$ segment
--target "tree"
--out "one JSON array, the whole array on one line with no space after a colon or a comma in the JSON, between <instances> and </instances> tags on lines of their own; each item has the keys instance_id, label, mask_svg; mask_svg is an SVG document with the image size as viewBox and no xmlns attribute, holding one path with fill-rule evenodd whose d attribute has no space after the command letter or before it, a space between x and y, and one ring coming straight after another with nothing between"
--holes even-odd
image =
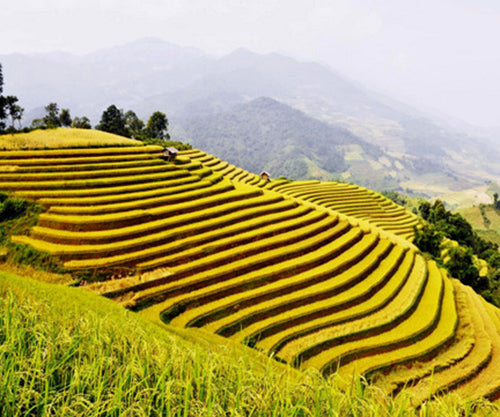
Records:
<instances>
[{"instance_id":1,"label":"tree","mask_svg":"<svg viewBox=\"0 0 500 417\"><path fill-rule=\"evenodd\" d=\"M89 119L85 116L81 117L75 117L72 122L71 127L74 128L87 129L91 129L92 127Z\"/></svg>"},{"instance_id":2,"label":"tree","mask_svg":"<svg viewBox=\"0 0 500 417\"><path fill-rule=\"evenodd\" d=\"M474 267L472 252L471 248L455 247L457 248L451 248L448 253L448 259L445 265L452 277L457 278L463 283L472 287L477 291L485 290L488 286L488 282L487 279L480 277L479 272L475 266Z\"/></svg>"},{"instance_id":3,"label":"tree","mask_svg":"<svg viewBox=\"0 0 500 417\"><path fill-rule=\"evenodd\" d=\"M427 224L420 228L415 227L414 234L414 243L421 251L429 253L435 257L440 257L440 247L443 235L432 225L427 225Z\"/></svg>"},{"instance_id":4,"label":"tree","mask_svg":"<svg viewBox=\"0 0 500 417\"><path fill-rule=\"evenodd\" d=\"M429 202L424 200L424 201L421 202L418 208L419 211L421 215L424 220L429 220L430 218L431 211L432 207L430 203Z\"/></svg>"},{"instance_id":5,"label":"tree","mask_svg":"<svg viewBox=\"0 0 500 417\"><path fill-rule=\"evenodd\" d=\"M5 107L9 116L11 120L11 129L15 129L14 125L17 120L19 123L19 128L20 126L20 122L22 118L23 112L24 114L24 109L17 104L18 100L19 99L15 96L6 96L5 99L6 106Z\"/></svg>"},{"instance_id":6,"label":"tree","mask_svg":"<svg viewBox=\"0 0 500 417\"><path fill-rule=\"evenodd\" d=\"M118 109L115 105L110 105L102 114L100 122L96 127L96 129L107 132L127 137L131 137L127 129L124 115L122 109Z\"/></svg>"},{"instance_id":7,"label":"tree","mask_svg":"<svg viewBox=\"0 0 500 417\"><path fill-rule=\"evenodd\" d=\"M6 117L6 100L4 96L3 95L3 82L4 84L3 77L2 66L0 63L0 132L2 132L5 128L5 124L3 121Z\"/></svg>"},{"instance_id":8,"label":"tree","mask_svg":"<svg viewBox=\"0 0 500 417\"><path fill-rule=\"evenodd\" d=\"M494 199L494 207L495 209L499 209L500 211L500 201L498 199L499 195L496 191L493 195Z\"/></svg>"},{"instance_id":9,"label":"tree","mask_svg":"<svg viewBox=\"0 0 500 417\"><path fill-rule=\"evenodd\" d=\"M168 127L168 120L165 114L159 111L157 111L152 114L147 123L146 131L146 135L151 138L156 138L164 140L170 139L170 135L167 133Z\"/></svg>"},{"instance_id":10,"label":"tree","mask_svg":"<svg viewBox=\"0 0 500 417\"><path fill-rule=\"evenodd\" d=\"M61 125L59 113L59 108L57 104L58 103L53 102L48 104L45 108L46 113L48 113L44 116L43 121L44 125L49 128L53 128L60 127Z\"/></svg>"},{"instance_id":11,"label":"tree","mask_svg":"<svg viewBox=\"0 0 500 417\"><path fill-rule=\"evenodd\" d=\"M130 134L134 138L140 138L143 134L144 126L144 122L140 119L138 117L134 111L130 110L124 114L126 127Z\"/></svg>"},{"instance_id":12,"label":"tree","mask_svg":"<svg viewBox=\"0 0 500 417\"><path fill-rule=\"evenodd\" d=\"M72 120L69 109L61 109L61 111L59 117L60 125L64 127L70 127L72 124Z\"/></svg>"}]
</instances>

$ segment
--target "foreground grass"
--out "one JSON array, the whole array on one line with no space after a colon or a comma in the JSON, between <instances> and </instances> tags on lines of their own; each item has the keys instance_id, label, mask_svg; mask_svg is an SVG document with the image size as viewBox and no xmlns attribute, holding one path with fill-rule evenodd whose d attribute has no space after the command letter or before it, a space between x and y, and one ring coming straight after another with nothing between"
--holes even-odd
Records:
<instances>
[{"instance_id":1,"label":"foreground grass","mask_svg":"<svg viewBox=\"0 0 500 417\"><path fill-rule=\"evenodd\" d=\"M447 397L416 410L410 408L404 394L393 400L360 380L354 381L346 393L336 389L333 380L326 381L314 373L303 375L256 354L250 349L229 344L212 336L206 338L200 333L157 326L107 300L77 289L47 284L7 273L0 273L0 408L2 416L46 415L84 416L258 416L468 416L480 411L480 415L497 415L491 405L467 403L460 405L457 398Z\"/></svg>"}]
</instances>

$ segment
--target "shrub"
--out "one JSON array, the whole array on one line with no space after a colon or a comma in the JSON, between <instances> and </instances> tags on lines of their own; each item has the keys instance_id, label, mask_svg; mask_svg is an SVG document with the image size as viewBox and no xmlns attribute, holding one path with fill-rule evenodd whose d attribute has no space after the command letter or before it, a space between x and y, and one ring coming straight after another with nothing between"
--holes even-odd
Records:
<instances>
[{"instance_id":1,"label":"shrub","mask_svg":"<svg viewBox=\"0 0 500 417\"><path fill-rule=\"evenodd\" d=\"M440 245L443 237L441 233L432 225L425 225L420 229L416 227L414 229L415 232L414 243L420 250L430 253L433 257L439 257L440 253Z\"/></svg>"},{"instance_id":2,"label":"shrub","mask_svg":"<svg viewBox=\"0 0 500 417\"><path fill-rule=\"evenodd\" d=\"M25 213L27 208L27 204L26 200L17 198L9 198L4 200L0 207L0 221L9 220L21 216Z\"/></svg>"}]
</instances>

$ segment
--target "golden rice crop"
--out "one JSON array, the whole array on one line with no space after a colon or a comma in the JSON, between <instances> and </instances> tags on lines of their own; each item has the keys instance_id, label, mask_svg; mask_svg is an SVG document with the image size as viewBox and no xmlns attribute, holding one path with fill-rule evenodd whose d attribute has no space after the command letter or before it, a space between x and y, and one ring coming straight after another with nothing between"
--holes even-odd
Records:
<instances>
[{"instance_id":1,"label":"golden rice crop","mask_svg":"<svg viewBox=\"0 0 500 417\"><path fill-rule=\"evenodd\" d=\"M170 206L164 206L156 207L146 210L132 209L116 213L107 214L85 215L69 215L46 213L40 214L40 225L51 224L53 227L62 229L81 226L86 230L91 230L96 227L99 229L112 228L114 223L125 222L144 219L150 220L156 217L172 216L194 211L198 211L203 208L210 207L214 205L255 197L262 195L262 190L234 190L188 202L180 203ZM282 199L278 196L275 196L276 199Z\"/></svg>"},{"instance_id":2,"label":"golden rice crop","mask_svg":"<svg viewBox=\"0 0 500 417\"><path fill-rule=\"evenodd\" d=\"M289 311L294 307L307 303L312 311L314 301L328 298L329 306L334 305L333 297L342 291L351 292L351 288L371 271L374 265L390 251L392 245L386 240L379 242L367 256L357 244L346 252L348 252L355 248L359 251L361 261L348 269L350 274L340 273L346 266L339 260L335 263L331 261L326 262L319 266L285 279L270 283L257 289L251 289L225 298L188 311L174 322L187 326L201 326L216 318L231 317L231 324L234 333L257 320L257 317L270 315L275 311ZM369 236L366 242L366 247L371 249L373 245L369 238L374 236Z\"/></svg>"},{"instance_id":3,"label":"golden rice crop","mask_svg":"<svg viewBox=\"0 0 500 417\"><path fill-rule=\"evenodd\" d=\"M378 353L362 358L339 369L339 376L351 378L355 374L366 374L370 372L391 368L398 364L407 363L427 356L436 351L453 339L458 322L458 317L454 299L453 285L450 279L444 278L444 294L442 304L437 307L440 315L433 330L427 335L416 340L412 340L408 345Z\"/></svg>"},{"instance_id":4,"label":"golden rice crop","mask_svg":"<svg viewBox=\"0 0 500 417\"><path fill-rule=\"evenodd\" d=\"M303 270L319 264L325 259L335 256L335 252L352 245L361 238L361 231L356 228L349 230L348 222L340 222L330 231L323 232L316 237L310 238L308 244L313 246L323 243L325 237L333 238L340 236L311 254L301 254L300 243L294 245L284 251L279 248L270 250L263 254L256 254L251 257L244 258L210 269L209 273L203 270L199 273L180 280L174 275L169 277L170 282L158 288L158 293L152 288L137 292L133 299L134 303L139 304L151 297L161 294L161 299L166 299L169 294L185 293L212 285L223 280L225 285L235 289L247 283L253 285L261 285L279 277L283 279L297 273L299 264ZM158 304L153 308L161 312L173 305L172 301L167 299L166 304ZM190 268L186 265L185 271L190 273ZM198 263L204 264L203 260Z\"/></svg>"},{"instance_id":5,"label":"golden rice crop","mask_svg":"<svg viewBox=\"0 0 500 417\"><path fill-rule=\"evenodd\" d=\"M466 398L475 398L486 397L497 394L500 388L500 336L498 332L498 317L494 317L490 315L485 301L478 294L473 294L473 299L475 306L481 317L485 332L490 341L491 345L490 359L486 365L478 372L477 377L468 380L455 389L456 393Z\"/></svg>"},{"instance_id":6,"label":"golden rice crop","mask_svg":"<svg viewBox=\"0 0 500 417\"><path fill-rule=\"evenodd\" d=\"M121 203L121 202L145 199L157 196L173 195L191 190L198 190L212 185L212 181L203 180L185 184L175 182L167 187L163 186L159 186L159 188L140 191L134 191L115 194L90 197L83 199L79 197L39 198L39 203L48 207L64 205L67 206L85 206L89 205L90 206Z\"/></svg>"},{"instance_id":7,"label":"golden rice crop","mask_svg":"<svg viewBox=\"0 0 500 417\"><path fill-rule=\"evenodd\" d=\"M111 196L119 194L123 194L145 190L149 190L167 187L172 187L200 181L200 178L196 175L190 175L178 178L176 177L161 181L141 182L133 184L121 185L117 185L108 187L73 189L55 189L39 190L41 189L32 190L14 191L15 195L23 198L32 199L55 198L74 198L102 196ZM206 181L210 181L210 178L205 178Z\"/></svg>"},{"instance_id":8,"label":"golden rice crop","mask_svg":"<svg viewBox=\"0 0 500 417\"><path fill-rule=\"evenodd\" d=\"M390 393L405 385L408 386L430 375L436 375L440 372L464 359L471 351L474 345L474 329L471 312L471 301L463 286L459 281L452 279L455 291L455 297L456 309L458 317L458 323L453 342L445 349L443 349L434 356L422 358L392 369L390 373L381 373L377 372L370 375L373 381L386 392ZM425 392L432 392L432 390L424 389Z\"/></svg>"},{"instance_id":9,"label":"golden rice crop","mask_svg":"<svg viewBox=\"0 0 500 417\"><path fill-rule=\"evenodd\" d=\"M116 203L97 205L74 206L68 205L59 205L50 208L49 212L53 213L79 215L93 215L120 212L134 209L145 209L157 206L168 205L172 205L184 202L202 198L234 190L232 184L225 182L213 186L196 189L189 189L185 192L180 192L173 195L166 195L162 196L157 193L153 197L143 198L136 198L131 201Z\"/></svg>"},{"instance_id":10,"label":"golden rice crop","mask_svg":"<svg viewBox=\"0 0 500 417\"><path fill-rule=\"evenodd\" d=\"M226 335L230 335L229 329L235 333L233 339L242 341L259 331L259 339L268 335L272 325L276 326L276 332L285 330L320 317L324 319L329 315L362 303L368 294L385 284L392 271L400 261L399 256L404 251L401 247L393 249L398 253L394 258L388 256L381 261L388 242L383 241L367 254L359 247L363 241L359 243L346 251L341 257L345 258L349 256L348 252L354 252L355 248L361 256L361 260L343 272L335 271L332 260L318 268L325 269L328 279L319 283L313 283L302 289L280 297L277 296L268 301L239 310L227 318L220 319L205 326L208 329ZM294 279L303 281L315 271L307 271ZM307 298L307 302L300 301Z\"/></svg>"},{"instance_id":11,"label":"golden rice crop","mask_svg":"<svg viewBox=\"0 0 500 417\"><path fill-rule=\"evenodd\" d=\"M78 231L51 229L46 227L35 226L32 230L32 234L51 241L91 243L105 243L148 234L163 230L172 229L172 238L177 236L173 229L181 227L181 233L188 235L200 222L201 228L213 229L244 221L253 217L268 215L297 207L297 203L287 200L281 201L272 195L265 195L250 199L223 204L198 212L175 216L171 218L165 218L136 225L127 226L116 229L89 231Z\"/></svg>"},{"instance_id":12,"label":"golden rice crop","mask_svg":"<svg viewBox=\"0 0 500 417\"><path fill-rule=\"evenodd\" d=\"M463 287L468 296L469 311L471 314L474 342L473 347L465 357L465 358L437 372L419 380L414 387L410 388L409 392L416 404L420 403L436 393L445 389L452 388L473 378L490 361L492 353L492 342L487 331L485 329L482 316L478 310L476 295L469 287Z\"/></svg>"},{"instance_id":13,"label":"golden rice crop","mask_svg":"<svg viewBox=\"0 0 500 417\"><path fill-rule=\"evenodd\" d=\"M0 182L8 182L12 181L21 182L31 182L38 181L42 182L51 181L55 182L62 181L70 181L86 179L95 179L103 177L108 177L112 174L113 177L128 176L140 174L177 171L176 167L172 165L153 165L137 167L114 168L112 172L108 169L102 170L78 170L75 166L72 171L49 172L23 173L7 173L9 174L0 173Z\"/></svg>"},{"instance_id":14,"label":"golden rice crop","mask_svg":"<svg viewBox=\"0 0 500 417\"><path fill-rule=\"evenodd\" d=\"M79 147L119 146L135 146L142 145L142 141L130 139L124 137L101 131L89 129L81 129L55 128L57 129L35 130L28 133L20 133L3 135L0 139L0 148L11 150L22 149L70 148Z\"/></svg>"},{"instance_id":15,"label":"golden rice crop","mask_svg":"<svg viewBox=\"0 0 500 417\"><path fill-rule=\"evenodd\" d=\"M428 274L426 262L421 256L417 256L415 264L411 271L407 284L403 286L402 290L387 304L380 310L366 318L356 319L350 320L307 335L293 340L281 348L277 354L281 357L289 362L296 356L313 346L325 341L327 342L331 339L375 328L382 328L385 326L391 326L398 321L406 317L410 314L422 296L427 283ZM350 317L349 312L346 312L346 318Z\"/></svg>"},{"instance_id":16,"label":"golden rice crop","mask_svg":"<svg viewBox=\"0 0 500 417\"><path fill-rule=\"evenodd\" d=\"M443 280L440 272L435 265L430 264L428 281L421 298L412 314L400 323L392 322L392 326L387 330L370 335L373 328L362 329L350 334L348 340L340 345L332 342L336 339L330 335L325 339L324 334L320 343L319 339L305 351L297 354L293 360L299 359L303 367L312 366L330 374L333 365L337 369L338 363L342 366L349 362L355 353L358 358L361 353L374 352L388 345L393 346L404 345L406 341L411 343L434 326L439 318L439 313L443 295ZM322 349L317 350L320 344Z\"/></svg>"},{"instance_id":17,"label":"golden rice crop","mask_svg":"<svg viewBox=\"0 0 500 417\"><path fill-rule=\"evenodd\" d=\"M176 170L150 174L142 174L129 176L107 177L93 179L79 180L26 181L4 182L0 182L0 189L12 191L19 191L46 189L80 189L106 187L140 183L144 181L149 182L183 177L191 175L189 171L185 170Z\"/></svg>"},{"instance_id":18,"label":"golden rice crop","mask_svg":"<svg viewBox=\"0 0 500 417\"><path fill-rule=\"evenodd\" d=\"M300 320L301 315L307 315L310 311L305 308L298 310L298 323L293 322L292 310L290 316L286 313L279 315L273 320L264 321L258 327L243 329L242 337L257 339L257 347L267 352L276 352L282 349L286 344L322 329L366 317L383 309L401 292L402 300L417 290L422 286L422 280L414 267L415 255L412 251L407 251L404 259L399 267L388 283L379 290L376 297L371 297L367 300L334 312L326 317L322 316L308 320ZM383 266L391 265L389 259ZM348 292L344 296L348 296Z\"/></svg>"}]
</instances>

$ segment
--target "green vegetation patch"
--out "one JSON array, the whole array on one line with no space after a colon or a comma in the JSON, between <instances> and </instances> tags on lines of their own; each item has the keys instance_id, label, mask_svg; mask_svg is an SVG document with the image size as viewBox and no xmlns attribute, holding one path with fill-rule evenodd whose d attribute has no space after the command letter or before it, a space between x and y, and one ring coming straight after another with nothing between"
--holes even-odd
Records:
<instances>
[{"instance_id":1,"label":"green vegetation patch","mask_svg":"<svg viewBox=\"0 0 500 417\"><path fill-rule=\"evenodd\" d=\"M239 415L268 416L323 416L356 415L361 416L404 415L409 417L418 415L451 417L472 415L473 403L469 402L461 406L449 399L424 406L425 415L410 409L404 394L394 401L359 380L353 381L352 388L345 392L338 390L332 382L324 380L314 373L303 376L270 360L258 356L249 349L223 343L222 339L207 339L199 332L187 332L153 324L105 299L78 289L45 284L10 274L0 273L0 407L3 416L29 415L142 416L209 416ZM476 403L477 409L486 415L496 410L492 405Z\"/></svg>"}]
</instances>

